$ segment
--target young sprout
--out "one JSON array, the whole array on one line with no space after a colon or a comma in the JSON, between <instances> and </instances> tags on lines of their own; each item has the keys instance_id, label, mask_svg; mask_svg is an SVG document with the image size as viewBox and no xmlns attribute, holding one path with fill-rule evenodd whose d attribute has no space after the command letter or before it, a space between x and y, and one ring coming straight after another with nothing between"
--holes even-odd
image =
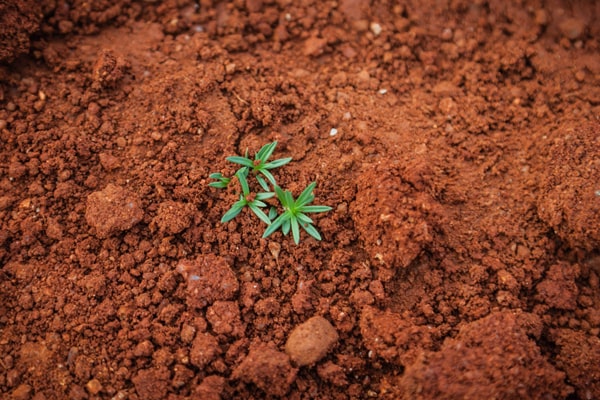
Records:
<instances>
[{"instance_id":1,"label":"young sprout","mask_svg":"<svg viewBox=\"0 0 600 400\"><path fill-rule=\"evenodd\" d=\"M263 146L256 154L254 160L250 159L247 154L243 157L239 156L232 156L225 158L229 161L244 166L253 172L259 184L264 190L269 191L270 189L268 185L265 181L259 174L262 174L275 188L276 182L273 176L269 170L280 167L290 162L293 158L289 157L267 162L269 158L272 154L277 144L277 140Z\"/></svg>"},{"instance_id":2,"label":"young sprout","mask_svg":"<svg viewBox=\"0 0 600 400\"><path fill-rule=\"evenodd\" d=\"M254 195L250 192L246 177L248 169L242 169L235 173L242 189L239 200L233 204L233 205L223 216L221 220L222 223L228 222L237 216L246 205L260 219L267 224L271 224L271 220L261 209L268 205L262 201L273 197L276 193L268 192L258 193Z\"/></svg>"},{"instance_id":3,"label":"young sprout","mask_svg":"<svg viewBox=\"0 0 600 400\"><path fill-rule=\"evenodd\" d=\"M218 182L213 182L209 183L209 186L217 188L226 188L231 180L231 178L224 177L221 173L213 173L209 175L209 178L218 180L216 181Z\"/></svg>"},{"instance_id":4,"label":"young sprout","mask_svg":"<svg viewBox=\"0 0 600 400\"><path fill-rule=\"evenodd\" d=\"M283 158L268 162L278 142L274 141L263 146L256 154L254 160L250 159L247 150L244 156L230 156L225 159L241 166L234 175L240 184L242 191L239 198L223 216L221 222L228 222L237 216L247 206L255 215L269 226L263 234L264 239L280 228L285 236L292 230L294 242L298 245L300 238L300 227L317 240L321 240L321 236L313 225L313 221L305 214L330 211L332 207L324 206L315 206L309 205L315 199L312 193L317 183L313 182L303 190L298 199L294 200L291 192L282 190L277 184L270 170L284 165L290 162L292 158ZM220 173L213 173L208 176L216 181L209 183L209 186L222 189L227 188L233 179L224 176ZM279 217L276 206L271 206L267 215L263 210L267 205L264 201L276 195L283 209L283 213ZM258 193L251 192L247 178L251 172L264 192ZM264 178L271 184L275 192L270 191L270 186Z\"/></svg>"},{"instance_id":5,"label":"young sprout","mask_svg":"<svg viewBox=\"0 0 600 400\"><path fill-rule=\"evenodd\" d=\"M263 234L264 239L281 227L282 233L286 236L291 229L295 244L298 244L300 239L300 226L310 235L317 240L321 240L321 236L313 225L312 219L307 216L306 213L326 212L333 208L326 206L319 206L309 205L314 199L312 192L316 185L316 182L312 182L300 195L295 201L291 192L282 190L281 188L275 185L275 192L279 201L283 207L284 212L280 215L271 223Z\"/></svg>"}]
</instances>

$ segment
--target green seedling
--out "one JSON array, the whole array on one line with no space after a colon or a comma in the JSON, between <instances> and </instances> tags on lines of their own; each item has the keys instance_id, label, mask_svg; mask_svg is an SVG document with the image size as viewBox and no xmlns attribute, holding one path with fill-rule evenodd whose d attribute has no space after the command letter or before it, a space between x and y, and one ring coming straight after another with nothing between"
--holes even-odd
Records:
<instances>
[{"instance_id":1,"label":"green seedling","mask_svg":"<svg viewBox=\"0 0 600 400\"><path fill-rule=\"evenodd\" d=\"M298 244L300 239L300 226L310 235L317 240L321 240L321 236L313 225L313 220L306 215L306 213L313 213L330 211L333 208L326 206L319 206L309 205L314 199L312 192L317 182L313 182L307 187L303 191L295 201L291 192L283 190L275 185L275 192L284 210L282 214L275 218L263 234L264 239L276 231L281 227L282 233L286 236L291 229L295 244Z\"/></svg>"},{"instance_id":2,"label":"green seedling","mask_svg":"<svg viewBox=\"0 0 600 400\"><path fill-rule=\"evenodd\" d=\"M267 224L271 224L271 220L261 209L268 205L262 201L273 197L276 194L272 192L264 192L253 195L250 191L246 178L247 170L239 170L235 175L239 182L242 189L239 200L233 204L233 205L223 216L221 220L222 224L235 218L246 206L260 219Z\"/></svg>"},{"instance_id":3,"label":"green seedling","mask_svg":"<svg viewBox=\"0 0 600 400\"><path fill-rule=\"evenodd\" d=\"M313 221L305 214L330 211L332 207L308 205L314 200L313 192L316 182L311 183L300 195L295 201L290 191L285 191L278 186L270 170L283 166L290 162L292 158L284 158L269 162L268 160L276 147L277 141L264 145L256 154L254 160L248 158L248 150L244 156L230 156L225 159L241 166L234 175L241 187L241 193L239 198L223 216L221 220L222 223L228 222L240 214L246 206L261 220L269 225L263 235L264 239L280 228L285 236L292 230L294 242L298 245L300 238L300 226L316 240L321 240L320 234L313 225ZM234 179L226 177L219 173L213 173L208 176L216 181L209 183L209 186L222 189L228 187ZM263 201L271 198L276 195L284 212L279 216L276 206L271 206L268 215L261 209L268 205ZM254 194L250 189L248 182L248 177L251 172L264 192ZM273 186L274 193L271 189L267 181Z\"/></svg>"},{"instance_id":4,"label":"green seedling","mask_svg":"<svg viewBox=\"0 0 600 400\"><path fill-rule=\"evenodd\" d=\"M262 174L275 188L276 182L273 176L269 170L280 167L290 162L292 159L291 157L279 159L271 162L267 162L269 158L272 154L277 144L277 140L263 146L256 154L254 160L250 159L247 153L244 157L238 156L232 156L225 158L229 161L243 166L252 171L261 187L267 191L271 190L265 180L258 174Z\"/></svg>"}]
</instances>

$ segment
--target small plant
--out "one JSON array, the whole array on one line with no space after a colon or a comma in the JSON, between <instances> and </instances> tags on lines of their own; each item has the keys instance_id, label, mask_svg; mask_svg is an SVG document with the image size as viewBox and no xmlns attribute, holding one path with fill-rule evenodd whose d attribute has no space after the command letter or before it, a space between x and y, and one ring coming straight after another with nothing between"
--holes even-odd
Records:
<instances>
[{"instance_id":1,"label":"small plant","mask_svg":"<svg viewBox=\"0 0 600 400\"><path fill-rule=\"evenodd\" d=\"M321 240L321 236L313 224L313 220L305 214L330 211L331 207L310 205L314 199L313 191L317 182L313 182L303 190L299 197L295 200L291 192L281 189L277 184L270 170L283 166L290 162L292 158L284 158L268 162L277 144L277 141L264 145L256 154L254 160L250 159L247 150L244 157L238 156L232 156L225 158L231 162L243 166L234 174L234 178L228 178L219 173L213 173L208 176L216 181L208 185L217 188L227 188L235 179L239 182L241 189L240 197L222 217L221 222L225 223L238 216L246 206L262 221L269 225L263 235L265 239L280 228L286 236L291 230L294 241L298 245L300 238L300 226L304 229L308 234L317 240ZM268 215L261 209L268 205L263 201L275 197L279 200L283 213L278 216L277 207L271 206ZM247 178L251 173L264 191L254 194L250 189ZM272 185L274 192L270 188L268 182Z\"/></svg>"},{"instance_id":2,"label":"small plant","mask_svg":"<svg viewBox=\"0 0 600 400\"><path fill-rule=\"evenodd\" d=\"M274 169L289 163L292 159L292 157L280 159L270 162L266 162L272 154L278 142L275 141L264 146L256 153L254 161L248 158L247 150L245 157L237 156L232 156L225 158L229 161L243 166L249 169L255 176L258 182L263 189L269 191L269 187L259 173L265 176L273 186L276 186L276 182L273 176L269 170Z\"/></svg>"},{"instance_id":3,"label":"small plant","mask_svg":"<svg viewBox=\"0 0 600 400\"><path fill-rule=\"evenodd\" d=\"M223 215L221 222L224 223L229 221L237 216L246 206L250 208L250 210L264 222L270 225L271 221L269 217L259 208L268 206L262 201L273 197L276 194L272 192L258 193L253 196L251 195L244 171L240 170L235 175L239 182L242 189L239 200Z\"/></svg>"},{"instance_id":4,"label":"small plant","mask_svg":"<svg viewBox=\"0 0 600 400\"><path fill-rule=\"evenodd\" d=\"M288 234L291 228L294 241L298 245L300 234L299 229L300 225L306 232L317 240L321 240L321 236L313 225L312 219L305 215L307 213L326 212L332 209L328 206L313 206L309 205L314 199L312 192L317 182L312 182L308 187L304 189L300 196L295 201L291 192L283 190L276 185L275 192L284 210L284 212L275 219L269 226L263 234L263 238L268 237L280 227L284 235Z\"/></svg>"}]
</instances>

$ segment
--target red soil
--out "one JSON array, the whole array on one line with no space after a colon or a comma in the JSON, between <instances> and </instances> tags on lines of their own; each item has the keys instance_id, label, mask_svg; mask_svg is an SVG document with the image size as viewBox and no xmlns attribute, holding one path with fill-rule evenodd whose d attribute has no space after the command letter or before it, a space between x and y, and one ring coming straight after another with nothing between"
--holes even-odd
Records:
<instances>
[{"instance_id":1,"label":"red soil","mask_svg":"<svg viewBox=\"0 0 600 400\"><path fill-rule=\"evenodd\" d=\"M0 6L0 147L0 397L17 399L213 399L282 397L294 399L397 398L600 399L600 28L600 3L591 1L386 1L342 0L338 2L253 0L224 2L175 0L155 1L20 1ZM273 139L279 142L273 158L293 157L293 162L275 171L278 182L297 196L312 180L317 182L315 203L334 208L313 218L324 239L318 242L304 233L298 246L279 233L261 240L265 225L246 211L226 225L219 222L238 194L208 187L210 172L234 173L225 156L254 152Z\"/></svg>"}]
</instances>

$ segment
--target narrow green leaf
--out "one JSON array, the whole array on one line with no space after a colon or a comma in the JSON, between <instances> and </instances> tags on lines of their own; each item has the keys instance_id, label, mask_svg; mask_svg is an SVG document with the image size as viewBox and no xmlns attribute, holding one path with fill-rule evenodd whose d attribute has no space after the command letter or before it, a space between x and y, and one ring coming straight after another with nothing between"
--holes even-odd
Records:
<instances>
[{"instance_id":1,"label":"narrow green leaf","mask_svg":"<svg viewBox=\"0 0 600 400\"><path fill-rule=\"evenodd\" d=\"M299 222L304 225L305 224L312 224L313 222L313 220L304 214L302 213L297 213L296 216Z\"/></svg>"},{"instance_id":2,"label":"narrow green leaf","mask_svg":"<svg viewBox=\"0 0 600 400\"><path fill-rule=\"evenodd\" d=\"M314 226L310 224L306 225L302 225L303 229L310 235L314 238L320 241L321 240L321 236Z\"/></svg>"},{"instance_id":3,"label":"narrow green leaf","mask_svg":"<svg viewBox=\"0 0 600 400\"><path fill-rule=\"evenodd\" d=\"M262 192L256 194L256 199L259 200L265 200L271 198L275 196L275 193L273 192Z\"/></svg>"},{"instance_id":4,"label":"narrow green leaf","mask_svg":"<svg viewBox=\"0 0 600 400\"><path fill-rule=\"evenodd\" d=\"M212 182L208 184L208 186L218 188L225 188L229 185L227 183L220 181L218 182Z\"/></svg>"},{"instance_id":5,"label":"narrow green leaf","mask_svg":"<svg viewBox=\"0 0 600 400\"><path fill-rule=\"evenodd\" d=\"M315 186L316 186L316 182L313 182L307 186L300 195L297 200L296 203L297 206L300 207L306 204L308 204L314 200L314 195L313 197L312 192Z\"/></svg>"},{"instance_id":6,"label":"narrow green leaf","mask_svg":"<svg viewBox=\"0 0 600 400\"><path fill-rule=\"evenodd\" d=\"M298 220L296 218L292 218L291 221L292 233L295 244L298 245L299 243L300 236Z\"/></svg>"},{"instance_id":7,"label":"narrow green leaf","mask_svg":"<svg viewBox=\"0 0 600 400\"><path fill-rule=\"evenodd\" d=\"M241 199L240 200L233 204L229 211L226 212L223 216L220 223L224 223L229 221L236 217L242 210L246 204L245 200Z\"/></svg>"},{"instance_id":8,"label":"narrow green leaf","mask_svg":"<svg viewBox=\"0 0 600 400\"><path fill-rule=\"evenodd\" d=\"M301 209L301 211L307 213L326 212L332 210L332 208L328 206L303 206Z\"/></svg>"},{"instance_id":9,"label":"narrow green leaf","mask_svg":"<svg viewBox=\"0 0 600 400\"><path fill-rule=\"evenodd\" d=\"M236 171L236 175L239 174L243 174L244 177L247 177L249 172L249 168L245 166L243 166Z\"/></svg>"},{"instance_id":10,"label":"narrow green leaf","mask_svg":"<svg viewBox=\"0 0 600 400\"><path fill-rule=\"evenodd\" d=\"M247 167L252 168L254 167L253 161L247 158L238 156L231 156L226 158L227 161L238 164L243 165Z\"/></svg>"},{"instance_id":11,"label":"narrow green leaf","mask_svg":"<svg viewBox=\"0 0 600 400\"><path fill-rule=\"evenodd\" d=\"M268 215L271 220L274 220L277 216L277 211L275 207L271 207Z\"/></svg>"},{"instance_id":12,"label":"narrow green leaf","mask_svg":"<svg viewBox=\"0 0 600 400\"><path fill-rule=\"evenodd\" d=\"M276 231L277 231L284 221L285 217L285 214L282 214L273 221L267 228L263 234L262 238L265 238L269 236Z\"/></svg>"},{"instance_id":13,"label":"narrow green leaf","mask_svg":"<svg viewBox=\"0 0 600 400\"><path fill-rule=\"evenodd\" d=\"M264 145L257 153L254 160L260 160L261 164L265 164L268 159L272 154L277 144L277 141Z\"/></svg>"},{"instance_id":14,"label":"narrow green leaf","mask_svg":"<svg viewBox=\"0 0 600 400\"><path fill-rule=\"evenodd\" d=\"M311 195L307 198L304 198L302 202L296 201L296 205L297 209L301 209L300 210L308 204L312 203L314 200L314 195L310 194Z\"/></svg>"},{"instance_id":15,"label":"narrow green leaf","mask_svg":"<svg viewBox=\"0 0 600 400\"><path fill-rule=\"evenodd\" d=\"M272 174L266 169L261 169L260 172L261 173L268 179L270 183L274 186L276 185L276 182Z\"/></svg>"},{"instance_id":16,"label":"narrow green leaf","mask_svg":"<svg viewBox=\"0 0 600 400\"><path fill-rule=\"evenodd\" d=\"M287 157L289 158L284 158L276 160L273 161L266 164L265 164L263 168L268 169L272 169L280 167L289 163L292 159L291 157Z\"/></svg>"},{"instance_id":17,"label":"narrow green leaf","mask_svg":"<svg viewBox=\"0 0 600 400\"><path fill-rule=\"evenodd\" d=\"M243 173L236 173L236 175L239 181L242 188L242 193L243 191L244 196L248 196L250 193L249 187L247 181L247 180Z\"/></svg>"},{"instance_id":18,"label":"narrow green leaf","mask_svg":"<svg viewBox=\"0 0 600 400\"><path fill-rule=\"evenodd\" d=\"M270 189L270 188L263 178L259 175L256 175L256 178L258 182L262 188L263 189L267 191L271 190Z\"/></svg>"},{"instance_id":19,"label":"narrow green leaf","mask_svg":"<svg viewBox=\"0 0 600 400\"><path fill-rule=\"evenodd\" d=\"M287 215L288 218L287 219L283 221L282 228L282 232L285 236L286 235L289 233L290 229L290 215L286 213L282 215Z\"/></svg>"},{"instance_id":20,"label":"narrow green leaf","mask_svg":"<svg viewBox=\"0 0 600 400\"><path fill-rule=\"evenodd\" d=\"M286 200L286 205L292 212L293 214L293 210L295 209L295 204L294 199L290 191L286 191L284 192Z\"/></svg>"},{"instance_id":21,"label":"narrow green leaf","mask_svg":"<svg viewBox=\"0 0 600 400\"><path fill-rule=\"evenodd\" d=\"M265 213L260 209L256 203L257 202L255 202L248 204L248 205L252 212L253 211L256 216L268 225L270 225L271 221Z\"/></svg>"},{"instance_id":22,"label":"narrow green leaf","mask_svg":"<svg viewBox=\"0 0 600 400\"><path fill-rule=\"evenodd\" d=\"M266 204L263 202L259 200L256 199L250 203L248 203L248 205L252 204L257 206L260 207L264 207L262 208L266 207Z\"/></svg>"},{"instance_id":23,"label":"narrow green leaf","mask_svg":"<svg viewBox=\"0 0 600 400\"><path fill-rule=\"evenodd\" d=\"M222 174L220 173L211 173L209 176L209 178L214 179L219 179L219 180L223 178L224 178Z\"/></svg>"},{"instance_id":24,"label":"narrow green leaf","mask_svg":"<svg viewBox=\"0 0 600 400\"><path fill-rule=\"evenodd\" d=\"M275 186L274 188L277 197L282 206L286 207L287 206L285 193L279 186Z\"/></svg>"}]
</instances>

